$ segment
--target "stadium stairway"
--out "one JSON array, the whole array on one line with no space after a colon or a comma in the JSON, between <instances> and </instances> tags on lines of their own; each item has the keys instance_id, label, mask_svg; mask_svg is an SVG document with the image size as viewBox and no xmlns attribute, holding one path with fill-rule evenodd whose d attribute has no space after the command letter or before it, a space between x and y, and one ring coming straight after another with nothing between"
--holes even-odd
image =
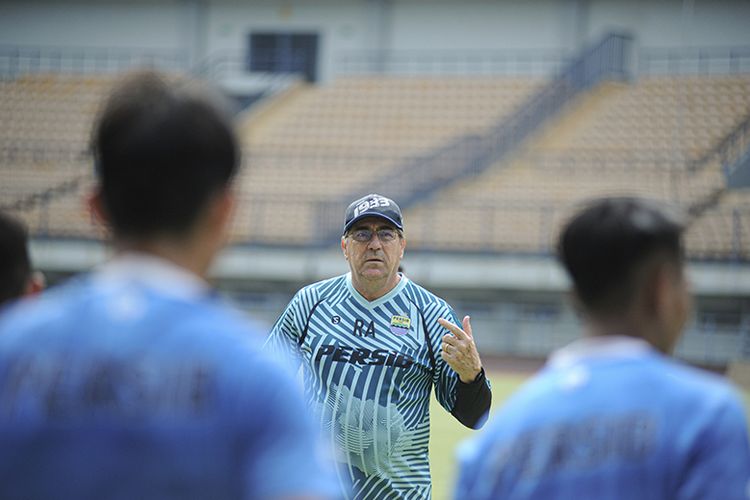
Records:
<instances>
[{"instance_id":1,"label":"stadium stairway","mask_svg":"<svg viewBox=\"0 0 750 500\"><path fill-rule=\"evenodd\" d=\"M501 159L479 176L467 178L407 208L405 216L410 228L410 246L451 250L502 250L524 252L546 252L550 244L549 235L551 228L559 224L562 214L557 210L547 210L546 207L564 203L571 193L583 194L596 190L596 186L580 183L577 176L561 176L539 169L535 156L539 150L556 150L569 143L571 134L588 125L600 114L602 105L628 89L626 83L604 82L572 100L561 114L549 120L520 148L507 158ZM454 232L442 233L435 227L460 227L461 238L457 240ZM496 204L501 199L500 211L489 208Z\"/></svg>"},{"instance_id":2,"label":"stadium stairway","mask_svg":"<svg viewBox=\"0 0 750 500\"><path fill-rule=\"evenodd\" d=\"M540 78L497 76L367 76L342 77L327 85L302 87L295 92L282 98L265 113L242 115L240 128L244 131L250 130L250 137L242 134L247 168L239 175L238 184L241 201L232 231L232 240L236 242L270 242L288 244L319 242L319 208L365 186L369 189L380 177L399 168L406 159L421 156L458 136L483 134L544 84ZM330 215L337 226L342 214L338 211ZM251 217L262 213L268 216Z\"/></svg>"},{"instance_id":3,"label":"stadium stairway","mask_svg":"<svg viewBox=\"0 0 750 500\"><path fill-rule=\"evenodd\" d=\"M534 138L533 145L534 149L555 150L562 149L571 142L571 135L578 129L590 123L599 114L602 102L607 102L616 96L628 90L628 85L624 83L607 81L601 83L587 92L577 95L559 115L547 121L539 132Z\"/></svg>"},{"instance_id":4,"label":"stadium stairway","mask_svg":"<svg viewBox=\"0 0 750 500\"><path fill-rule=\"evenodd\" d=\"M728 181L731 188L750 188L750 148L744 155L734 168L731 169L728 176Z\"/></svg>"},{"instance_id":5,"label":"stadium stairway","mask_svg":"<svg viewBox=\"0 0 750 500\"><path fill-rule=\"evenodd\" d=\"M750 233L750 191L728 194L721 164L729 154L724 149L737 149L736 143L726 139L737 135L745 120L741 109L729 120L740 125L719 128L713 147L696 153L704 164L696 165L688 156L695 144L689 135L680 145L684 153L675 152L673 140L663 141L665 148L652 151L650 143L639 149L642 139L672 133L673 125L668 119L646 129L653 120L641 112L652 106L654 98L644 96L654 88L666 89L672 84L664 80L649 80L633 84L605 83L577 97L562 114L545 125L524 147L478 176L470 177L407 209L404 217L410 227L410 246L430 249L496 251L547 254L553 247L554 231L572 208L586 198L610 195L641 195L678 203L689 212L693 221L688 233L689 251L698 258L750 258L750 246L744 241ZM639 119L616 121L611 133L599 133L623 108ZM673 103L658 112L665 114L679 110L679 103ZM710 127L697 116L694 123ZM723 85L724 79L716 79L711 85ZM435 228L457 228L453 231L440 231Z\"/></svg>"},{"instance_id":6,"label":"stadium stairway","mask_svg":"<svg viewBox=\"0 0 750 500\"><path fill-rule=\"evenodd\" d=\"M519 106L512 115L500 121L486 133L481 135L463 135L441 145L425 155L406 162L378 181L369 185L366 190L380 193L398 200L405 209L463 179L468 175L478 175L514 152L539 130L543 125L568 107L577 96L588 91L603 82L627 80L630 76L629 63L632 38L626 35L610 33L597 43L584 49L563 71ZM330 215L341 212L348 202L364 194L361 189L321 207L317 220L330 221L329 227L321 227L320 233L327 241L338 232L338 221Z\"/></svg>"}]
</instances>

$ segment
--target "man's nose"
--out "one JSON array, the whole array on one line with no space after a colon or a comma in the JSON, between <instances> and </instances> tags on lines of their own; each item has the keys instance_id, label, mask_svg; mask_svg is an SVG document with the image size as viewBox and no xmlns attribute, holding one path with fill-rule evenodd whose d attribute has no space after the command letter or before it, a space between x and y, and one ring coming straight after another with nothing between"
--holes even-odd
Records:
<instances>
[{"instance_id":1,"label":"man's nose","mask_svg":"<svg viewBox=\"0 0 750 500\"><path fill-rule=\"evenodd\" d=\"M377 233L378 232L373 232L373 234L368 243L368 248L372 248L376 249L382 247L382 244Z\"/></svg>"}]
</instances>

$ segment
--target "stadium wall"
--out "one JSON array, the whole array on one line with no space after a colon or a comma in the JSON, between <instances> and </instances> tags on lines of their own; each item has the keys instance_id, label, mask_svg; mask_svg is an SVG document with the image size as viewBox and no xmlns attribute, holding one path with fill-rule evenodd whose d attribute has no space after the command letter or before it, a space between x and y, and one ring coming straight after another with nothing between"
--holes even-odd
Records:
<instances>
[{"instance_id":1,"label":"stadium wall","mask_svg":"<svg viewBox=\"0 0 750 500\"><path fill-rule=\"evenodd\" d=\"M92 2L81 2L0 2L0 44L53 47L79 47L153 49L182 49L188 44L187 11L175 2L151 2L139 1L118 2L114 1Z\"/></svg>"},{"instance_id":2,"label":"stadium wall","mask_svg":"<svg viewBox=\"0 0 750 500\"><path fill-rule=\"evenodd\" d=\"M696 0L684 9L682 1L558 0L523 1L383 0L323 0L313 3L282 0L259 0L251 2L208 0L163 1L79 0L74 2L0 2L0 45L9 46L72 48L129 48L135 50L173 50L183 52L188 63L193 65L222 53L231 53L243 60L248 49L248 34L257 32L318 33L318 74L322 82L334 77L341 57L347 54L382 53L420 53L413 57L425 57L425 53L485 53L495 51L519 51L531 58L562 57L572 54L583 45L613 30L631 33L641 47L739 46L750 45L750 33L746 22L750 17L750 3L739 1Z\"/></svg>"},{"instance_id":3,"label":"stadium wall","mask_svg":"<svg viewBox=\"0 0 750 500\"><path fill-rule=\"evenodd\" d=\"M467 255L407 251L403 264L409 277L448 300L460 316L471 315L479 346L484 355L542 360L552 349L559 347L581 335L580 325L568 299L568 282L553 257L494 255ZM255 248L236 246L224 251L211 273L213 280L220 289L264 326L270 327L296 291L304 285L347 272L346 262L337 248L322 250L286 248ZM687 331L677 348L677 355L690 362L722 370L735 360L750 360L750 266L742 263L691 262L688 266L688 275L695 298L694 312ZM52 283L102 263L108 252L100 243L79 241L34 240L31 247L33 263L47 272Z\"/></svg>"},{"instance_id":4,"label":"stadium wall","mask_svg":"<svg viewBox=\"0 0 750 500\"><path fill-rule=\"evenodd\" d=\"M747 22L750 17L750 3L742 1L713 0L697 0L690 2L684 2L680 0L662 0L658 1L640 0L626 1L605 0L588 2L587 21L582 25L586 39L603 35L613 29L625 29L635 34L636 39L643 47L697 47L747 45L750 41L750 32L747 28Z\"/></svg>"}]
</instances>

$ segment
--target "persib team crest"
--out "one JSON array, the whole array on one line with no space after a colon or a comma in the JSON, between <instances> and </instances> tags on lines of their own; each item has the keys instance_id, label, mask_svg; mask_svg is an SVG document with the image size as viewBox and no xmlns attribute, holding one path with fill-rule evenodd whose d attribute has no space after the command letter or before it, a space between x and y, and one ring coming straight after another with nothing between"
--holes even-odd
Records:
<instances>
[{"instance_id":1,"label":"persib team crest","mask_svg":"<svg viewBox=\"0 0 750 500\"><path fill-rule=\"evenodd\" d=\"M391 318L390 327L391 332L398 336L406 335L410 329L411 321L409 317L396 315Z\"/></svg>"}]
</instances>

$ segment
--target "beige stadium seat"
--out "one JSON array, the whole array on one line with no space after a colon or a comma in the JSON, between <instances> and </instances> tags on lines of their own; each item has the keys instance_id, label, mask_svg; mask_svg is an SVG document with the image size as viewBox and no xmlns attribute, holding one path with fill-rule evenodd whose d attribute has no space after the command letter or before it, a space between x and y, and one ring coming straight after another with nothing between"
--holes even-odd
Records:
<instances>
[{"instance_id":1,"label":"beige stadium seat","mask_svg":"<svg viewBox=\"0 0 750 500\"><path fill-rule=\"evenodd\" d=\"M745 102L750 96L750 77L707 77L668 77L646 78L629 86L620 86L592 105L582 102L580 112L573 111L532 139L521 154L509 161L501 162L474 179L469 179L446 189L420 211L428 212L443 204L444 200L469 199L484 204L486 210L496 209L500 238L494 238L491 248L500 251L533 250L549 246L564 209L591 197L618 195L635 195L652 197L677 203L687 208L706 199L725 184L719 161L715 158L694 171L689 169L689 158L702 158L750 114L750 106L723 106L720 102ZM730 256L738 250L730 245L733 230L731 210L750 206L750 199L732 202L722 201L719 207L698 220L688 235L689 252L696 256ZM454 227L458 238L472 238L474 233L459 222ZM539 215L544 205L548 205L553 223L547 223ZM745 216L741 221L742 227L748 222ZM744 234L750 239L750 228Z\"/></svg>"},{"instance_id":2,"label":"beige stadium seat","mask_svg":"<svg viewBox=\"0 0 750 500\"><path fill-rule=\"evenodd\" d=\"M583 96L505 159L481 173L445 188L405 211L411 247L519 252L548 251L561 221L570 208L590 197L613 195L642 195L670 201L689 207L706 199L723 186L720 158L708 154L750 113L750 78L742 75L725 76L648 76L629 84L605 84ZM322 202L343 199L388 179L395 170L466 135L483 135L509 115L544 82L538 79L499 77L343 77L327 85L301 88L264 115L248 115L239 128L253 131L242 137L245 165L237 183L240 199L231 241L302 245L316 239L316 206ZM78 202L92 174L84 155L97 105L111 84L111 77L35 75L0 84L0 202L7 203L84 175L80 188L25 214L36 231L92 237L98 234ZM692 223L687 238L690 254L704 258L748 257L749 222L745 212L750 202L745 195L726 195ZM52 162L53 151L68 151L65 161ZM690 161L708 156L701 168L693 169Z\"/></svg>"},{"instance_id":3,"label":"beige stadium seat","mask_svg":"<svg viewBox=\"0 0 750 500\"><path fill-rule=\"evenodd\" d=\"M312 203L345 197L387 177L391 170L456 138L483 132L513 110L541 82L527 79L478 77L347 77L325 86L311 88L295 96L275 113L249 125L253 132L245 141L249 150L248 173L240 178L240 190L249 196L262 193L268 196L298 196ZM286 238L269 222L258 237L271 239ZM275 213L268 216L281 219L282 215Z\"/></svg>"}]
</instances>

